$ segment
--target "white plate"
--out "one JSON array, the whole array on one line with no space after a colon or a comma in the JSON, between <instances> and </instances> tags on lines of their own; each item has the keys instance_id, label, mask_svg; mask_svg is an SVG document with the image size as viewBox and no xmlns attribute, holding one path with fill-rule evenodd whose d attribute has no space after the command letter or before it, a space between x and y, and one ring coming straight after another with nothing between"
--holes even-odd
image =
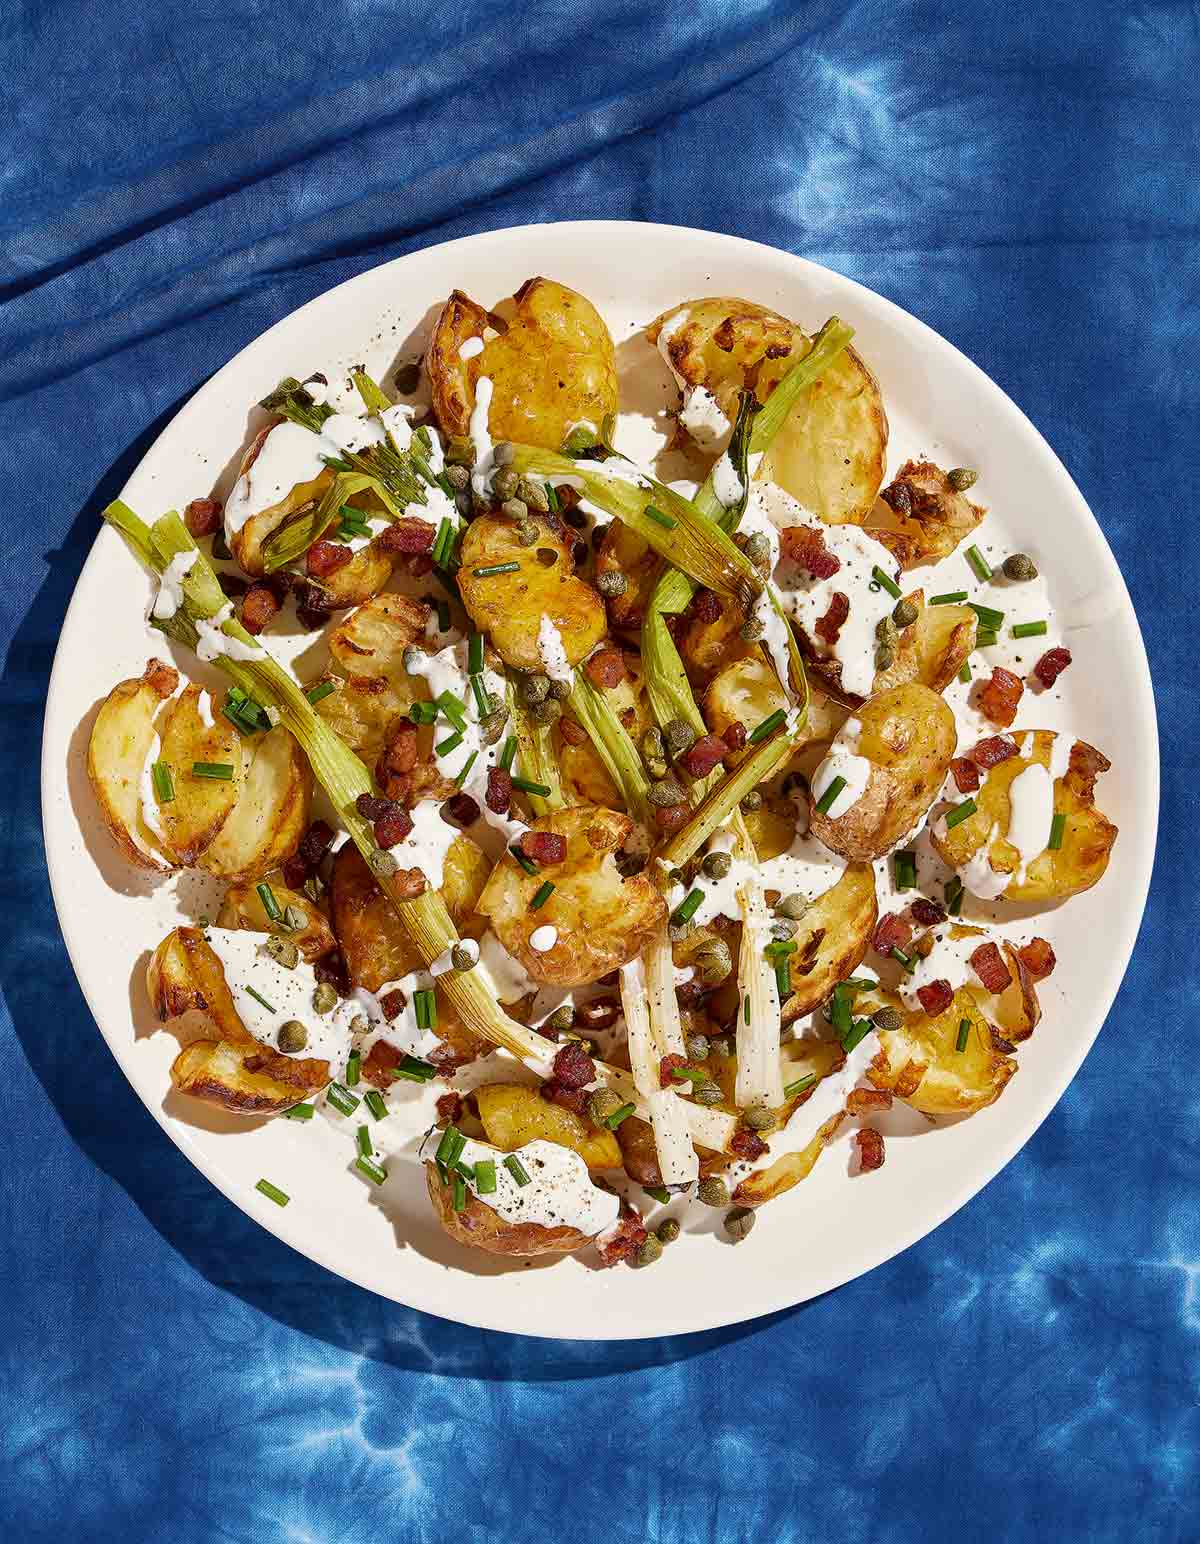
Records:
<instances>
[{"instance_id":1,"label":"white plate","mask_svg":"<svg viewBox=\"0 0 1200 1544\"><path fill-rule=\"evenodd\" d=\"M162 646L142 623L150 586L115 534L103 529L85 565L63 627L46 706L42 784L45 837L53 894L72 961L91 1009L126 1077L169 1136L227 1197L288 1243L335 1272L399 1302L474 1325L545 1336L601 1339L654 1337L729 1324L799 1303L865 1272L922 1237L976 1193L1028 1139L1067 1086L1107 1015L1134 944L1151 874L1158 794L1156 725L1147 662L1129 596L1105 539L1071 479L1031 423L981 371L925 325L854 282L790 255L735 238L681 228L589 221L486 233L400 258L342 285L278 323L220 371L161 434L122 494L147 518L206 492L243 446L249 407L283 376L363 359L380 376L398 353L408 355L451 285L491 303L535 273L549 274L589 295L609 320L623 364L623 401L644 410L624 427L632 443L648 438L674 394L636 330L670 304L696 295L746 295L814 327L835 311L856 328L856 344L879 376L891 422L890 473L908 456L928 452L945 464L982 467L977 493L1004 539L1038 554L1075 654L1058 720L1109 752L1115 765L1101 784L1101 805L1122 830L1107 877L1098 888L1037 920L1061 962L1043 992L1044 1024L1019 1053L1020 1071L998 1104L971 1119L889 1137L885 1168L866 1178L848 1179L846 1146L834 1147L804 1184L764 1210L752 1238L735 1250L719 1238L685 1234L651 1271L591 1271L572 1259L547 1267L507 1266L453 1246L430 1219L416 1168L406 1167L375 1193L350 1168L345 1141L321 1122L242 1124L171 1096L168 1070L177 1042L151 1022L142 982L147 952L189 907L188 884L143 882L119 857L99 823L83 770L88 732L99 700ZM252 1188L265 1174L294 1197L282 1211ZM704 1234L719 1226L719 1214L705 1213ZM1026 712L1017 725L1042 727Z\"/></svg>"}]
</instances>

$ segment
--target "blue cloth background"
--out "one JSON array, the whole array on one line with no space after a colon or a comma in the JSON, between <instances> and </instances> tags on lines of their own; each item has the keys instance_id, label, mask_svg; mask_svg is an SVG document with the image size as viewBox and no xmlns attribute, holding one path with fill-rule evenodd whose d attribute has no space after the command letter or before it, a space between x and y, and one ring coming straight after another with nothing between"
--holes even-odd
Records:
<instances>
[{"instance_id":1,"label":"blue cloth background","mask_svg":"<svg viewBox=\"0 0 1200 1544\"><path fill-rule=\"evenodd\" d=\"M9 1329L1 1344L0 1535L11 1540L381 1541L395 1539L694 1541L1196 1539L1200 1237L1196 1196L1195 741L1197 215L1200 34L1195 5L1165 0L1037 0L1026 6L881 0L637 5L621 0L497 7L475 0L327 0L322 4L11 0L0 15L3 164L0 174L0 469L10 508L3 530L0 850L7 900L0 952L6 1118L0 1130L0 1284ZM78 993L54 920L42 858L36 755L50 652L100 510L186 396L269 323L367 265L480 228L587 215L670 221L745 234L818 260L879 289L960 345L1029 412L1081 485L1123 564L1149 642L1163 726L1165 838L1142 942L1106 1031L1054 1115L986 1193L906 1255L823 1300L738 1330L645 1345L563 1345L478 1333L397 1308L333 1278L260 1231L207 1185L159 1133L111 1061Z\"/></svg>"}]
</instances>

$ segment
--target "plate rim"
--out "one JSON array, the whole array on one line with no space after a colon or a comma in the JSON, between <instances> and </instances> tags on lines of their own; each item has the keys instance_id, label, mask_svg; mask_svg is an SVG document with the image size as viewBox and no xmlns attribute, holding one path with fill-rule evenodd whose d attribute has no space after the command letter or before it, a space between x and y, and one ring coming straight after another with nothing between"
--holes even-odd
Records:
<instances>
[{"instance_id":1,"label":"plate rim","mask_svg":"<svg viewBox=\"0 0 1200 1544\"><path fill-rule=\"evenodd\" d=\"M887 321L896 317L954 355L979 381L1040 457L1046 472L1064 482L1080 514L1089 521L1133 627L1136 650L1133 678L1144 707L1149 739L1140 752L1149 763L1151 806L1146 812L1145 835L1132 857L1138 904L1122 908L1124 944L1117 969L1110 964L1099 1001L1102 1005L1083 1042L1054 1064L1030 1113L990 1151L979 1172L954 1185L946 1202L915 1225L889 1234L886 1242L797 1298L782 1276L779 1289L752 1310L699 1314L667 1333L672 1337L725 1329L802 1305L881 1266L932 1233L990 1184L1034 1136L1067 1091L1106 1023L1136 948L1147 905L1157 844L1161 773L1156 701L1144 638L1127 584L1104 531L1071 474L1035 424L987 372L921 318L848 275L768 243L699 227L633 220L540 221L482 231L419 247L369 267L312 297L249 340L185 400L144 451L117 496L123 498L165 438L218 391L248 351L261 347L278 329L387 270L434 251L450 254L463 247L516 242L534 232L569 231L603 237L632 230L669 239L701 239L789 266L800 277L815 273L860 296ZM659 1328L609 1335L569 1335L504 1323L482 1311L443 1313L431 1302L414 1303L366 1278L352 1264L323 1249L320 1236L299 1238L308 1224L288 1221L288 1212L223 1179L215 1163L194 1142L190 1131L141 1094L101 1019L86 981L62 899L69 864L51 817L60 768L51 756L61 676L67 672L65 641L89 571L105 561L107 549L121 538L101 525L82 565L63 616L46 689L40 762L43 846L58 926L78 985L94 1022L130 1089L173 1143L223 1196L280 1240L335 1275L400 1306L471 1327L533 1338L612 1343L662 1338ZM476 1297L481 1310L486 1309L488 1294Z\"/></svg>"}]
</instances>

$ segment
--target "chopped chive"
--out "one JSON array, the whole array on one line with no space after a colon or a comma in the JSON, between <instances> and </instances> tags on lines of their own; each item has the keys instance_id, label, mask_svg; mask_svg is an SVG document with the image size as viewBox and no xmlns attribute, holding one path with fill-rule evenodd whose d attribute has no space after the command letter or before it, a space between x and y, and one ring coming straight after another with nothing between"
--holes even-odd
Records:
<instances>
[{"instance_id":1,"label":"chopped chive","mask_svg":"<svg viewBox=\"0 0 1200 1544\"><path fill-rule=\"evenodd\" d=\"M495 1193L497 1186L496 1165L494 1160L488 1159L479 1159L475 1166L475 1182L477 1190L481 1195Z\"/></svg>"},{"instance_id":2,"label":"chopped chive","mask_svg":"<svg viewBox=\"0 0 1200 1544\"><path fill-rule=\"evenodd\" d=\"M708 1081L708 1075L704 1070L690 1067L683 1067L671 1070L671 1076L675 1081L697 1084Z\"/></svg>"},{"instance_id":3,"label":"chopped chive","mask_svg":"<svg viewBox=\"0 0 1200 1544\"><path fill-rule=\"evenodd\" d=\"M866 1019L860 1019L854 1021L848 1033L842 1042L843 1049L847 1054L854 1049L865 1037L872 1027L870 1021Z\"/></svg>"},{"instance_id":4,"label":"chopped chive","mask_svg":"<svg viewBox=\"0 0 1200 1544\"><path fill-rule=\"evenodd\" d=\"M198 778L210 780L232 781L234 777L234 764L222 763L194 762L191 769L194 776Z\"/></svg>"},{"instance_id":5,"label":"chopped chive","mask_svg":"<svg viewBox=\"0 0 1200 1544\"><path fill-rule=\"evenodd\" d=\"M363 1158L371 1158L373 1154L373 1145L369 1130L366 1125L361 1125L358 1129L356 1136L356 1142L359 1156Z\"/></svg>"},{"instance_id":6,"label":"chopped chive","mask_svg":"<svg viewBox=\"0 0 1200 1544\"><path fill-rule=\"evenodd\" d=\"M964 661L958 673L958 680L969 683L972 679L972 673L970 665L968 661Z\"/></svg>"},{"instance_id":7,"label":"chopped chive","mask_svg":"<svg viewBox=\"0 0 1200 1544\"><path fill-rule=\"evenodd\" d=\"M335 684L332 680L326 680L307 690L305 695L311 705L315 705L325 697L332 693L336 689Z\"/></svg>"},{"instance_id":8,"label":"chopped chive","mask_svg":"<svg viewBox=\"0 0 1200 1544\"><path fill-rule=\"evenodd\" d=\"M627 1103L622 1105L609 1116L605 1118L604 1124L611 1130L616 1130L622 1122L634 1113L636 1106L632 1103Z\"/></svg>"},{"instance_id":9,"label":"chopped chive","mask_svg":"<svg viewBox=\"0 0 1200 1544\"><path fill-rule=\"evenodd\" d=\"M453 1189L452 1208L457 1213L461 1213L466 1209L467 1201L467 1183L461 1174L455 1172L453 1179Z\"/></svg>"},{"instance_id":10,"label":"chopped chive","mask_svg":"<svg viewBox=\"0 0 1200 1544\"><path fill-rule=\"evenodd\" d=\"M455 785L461 789L470 770L479 755L478 749L475 749L470 755L454 779Z\"/></svg>"},{"instance_id":11,"label":"chopped chive","mask_svg":"<svg viewBox=\"0 0 1200 1544\"><path fill-rule=\"evenodd\" d=\"M356 1168L378 1186L387 1180L387 1170L366 1157L360 1155L356 1160Z\"/></svg>"},{"instance_id":12,"label":"chopped chive","mask_svg":"<svg viewBox=\"0 0 1200 1544\"><path fill-rule=\"evenodd\" d=\"M947 830L952 829L972 816L977 811L977 806L973 798L967 798L948 812L945 818L945 823Z\"/></svg>"},{"instance_id":13,"label":"chopped chive","mask_svg":"<svg viewBox=\"0 0 1200 1544\"><path fill-rule=\"evenodd\" d=\"M351 1115L360 1102L359 1097L350 1093L347 1089L337 1082L331 1082L327 1090L326 1097L328 1102L343 1115Z\"/></svg>"},{"instance_id":14,"label":"chopped chive","mask_svg":"<svg viewBox=\"0 0 1200 1544\"><path fill-rule=\"evenodd\" d=\"M486 565L474 568L472 572L475 577L485 577L496 576L520 571L520 565L517 561Z\"/></svg>"},{"instance_id":15,"label":"chopped chive","mask_svg":"<svg viewBox=\"0 0 1200 1544\"><path fill-rule=\"evenodd\" d=\"M530 1178L523 1166L515 1155L510 1155L504 1159L504 1165L518 1185L524 1187L530 1183ZM609 1125L621 1111L617 1111L609 1120ZM634 1107L630 1105L628 1108L631 1113Z\"/></svg>"},{"instance_id":16,"label":"chopped chive","mask_svg":"<svg viewBox=\"0 0 1200 1544\"><path fill-rule=\"evenodd\" d=\"M956 1041L956 1052L961 1053L966 1049L969 1034L971 1026L971 1022L969 1018L964 1017L959 1023Z\"/></svg>"},{"instance_id":17,"label":"chopped chive","mask_svg":"<svg viewBox=\"0 0 1200 1544\"><path fill-rule=\"evenodd\" d=\"M898 948L894 948L889 951L890 957L897 961L908 974L912 974L915 971L916 967L913 957Z\"/></svg>"},{"instance_id":18,"label":"chopped chive","mask_svg":"<svg viewBox=\"0 0 1200 1544\"><path fill-rule=\"evenodd\" d=\"M894 860L895 888L899 891L905 891L915 887L917 875L915 852L904 851L896 854Z\"/></svg>"},{"instance_id":19,"label":"chopped chive","mask_svg":"<svg viewBox=\"0 0 1200 1544\"><path fill-rule=\"evenodd\" d=\"M526 793L545 798L550 796L552 791L548 785L528 780L522 777L512 777L512 784L514 788Z\"/></svg>"},{"instance_id":20,"label":"chopped chive","mask_svg":"<svg viewBox=\"0 0 1200 1544\"><path fill-rule=\"evenodd\" d=\"M743 1015L744 1023L749 1025L751 1017L751 1001L750 994L746 993L744 997L743 1010Z\"/></svg>"},{"instance_id":21,"label":"chopped chive","mask_svg":"<svg viewBox=\"0 0 1200 1544\"><path fill-rule=\"evenodd\" d=\"M551 513L561 513L561 504L555 488L551 483L547 482L544 486Z\"/></svg>"},{"instance_id":22,"label":"chopped chive","mask_svg":"<svg viewBox=\"0 0 1200 1544\"><path fill-rule=\"evenodd\" d=\"M809 1074L783 1087L785 1099L790 1099L804 1092L816 1083L817 1079L816 1074Z\"/></svg>"},{"instance_id":23,"label":"chopped chive","mask_svg":"<svg viewBox=\"0 0 1200 1544\"><path fill-rule=\"evenodd\" d=\"M338 512L343 523L360 524L365 524L368 518L367 512L350 505L346 504L341 506Z\"/></svg>"},{"instance_id":24,"label":"chopped chive","mask_svg":"<svg viewBox=\"0 0 1200 1544\"><path fill-rule=\"evenodd\" d=\"M544 881L530 901L530 909L536 910L541 908L550 897L556 887L553 882Z\"/></svg>"},{"instance_id":25,"label":"chopped chive","mask_svg":"<svg viewBox=\"0 0 1200 1544\"><path fill-rule=\"evenodd\" d=\"M356 1050L351 1052L347 1060L346 1071L346 1085L354 1088L361 1080L361 1053Z\"/></svg>"},{"instance_id":26,"label":"chopped chive","mask_svg":"<svg viewBox=\"0 0 1200 1544\"><path fill-rule=\"evenodd\" d=\"M815 806L817 813L827 814L842 791L846 786L846 779L840 775L833 778Z\"/></svg>"},{"instance_id":27,"label":"chopped chive","mask_svg":"<svg viewBox=\"0 0 1200 1544\"><path fill-rule=\"evenodd\" d=\"M652 504L647 504L644 511L645 515L668 530L675 528L677 523L673 517L665 513Z\"/></svg>"},{"instance_id":28,"label":"chopped chive","mask_svg":"<svg viewBox=\"0 0 1200 1544\"><path fill-rule=\"evenodd\" d=\"M979 579L983 581L991 580L993 572L986 559L977 546L973 545L966 549L965 556Z\"/></svg>"},{"instance_id":29,"label":"chopped chive","mask_svg":"<svg viewBox=\"0 0 1200 1544\"><path fill-rule=\"evenodd\" d=\"M256 886L257 893L270 920L274 922L282 921L283 915L273 891L269 883L263 881Z\"/></svg>"},{"instance_id":30,"label":"chopped chive","mask_svg":"<svg viewBox=\"0 0 1200 1544\"><path fill-rule=\"evenodd\" d=\"M283 1113L285 1117L293 1120L304 1121L311 1120L315 1113L315 1107L310 1103L300 1103L286 1109Z\"/></svg>"},{"instance_id":31,"label":"chopped chive","mask_svg":"<svg viewBox=\"0 0 1200 1544\"><path fill-rule=\"evenodd\" d=\"M1055 851L1061 850L1066 822L1066 813L1057 813L1053 816L1047 846L1048 850Z\"/></svg>"},{"instance_id":32,"label":"chopped chive","mask_svg":"<svg viewBox=\"0 0 1200 1544\"><path fill-rule=\"evenodd\" d=\"M255 999L258 1003L269 1011L273 1013L277 1011L268 1001L251 986L246 986L245 990L248 995Z\"/></svg>"},{"instance_id":33,"label":"chopped chive","mask_svg":"<svg viewBox=\"0 0 1200 1544\"><path fill-rule=\"evenodd\" d=\"M436 998L433 991L427 989L414 993L414 1005L416 1014L417 1028L431 1030L437 1028L437 1015Z\"/></svg>"},{"instance_id":34,"label":"chopped chive","mask_svg":"<svg viewBox=\"0 0 1200 1544\"><path fill-rule=\"evenodd\" d=\"M528 874L535 875L539 872L537 865L529 859L518 845L514 844L509 849L510 854L524 871Z\"/></svg>"},{"instance_id":35,"label":"chopped chive","mask_svg":"<svg viewBox=\"0 0 1200 1544\"><path fill-rule=\"evenodd\" d=\"M419 725L430 725L437 721L438 709L433 703L422 701L417 701L410 706L409 713L410 720Z\"/></svg>"},{"instance_id":36,"label":"chopped chive","mask_svg":"<svg viewBox=\"0 0 1200 1544\"><path fill-rule=\"evenodd\" d=\"M484 636L477 632L472 634L469 640L468 657L468 674L480 674L484 667Z\"/></svg>"},{"instance_id":37,"label":"chopped chive","mask_svg":"<svg viewBox=\"0 0 1200 1544\"><path fill-rule=\"evenodd\" d=\"M1049 627L1045 620L1040 620L1014 625L1011 630L1011 637L1016 638L1021 638L1045 635Z\"/></svg>"},{"instance_id":38,"label":"chopped chive","mask_svg":"<svg viewBox=\"0 0 1200 1544\"><path fill-rule=\"evenodd\" d=\"M842 989L840 985L833 990L831 1005L831 1021L839 1039L843 1039L850 1030L852 1022L852 1010L849 996Z\"/></svg>"},{"instance_id":39,"label":"chopped chive","mask_svg":"<svg viewBox=\"0 0 1200 1544\"><path fill-rule=\"evenodd\" d=\"M956 604L968 600L968 591L958 591L946 593L931 597L929 604L933 605Z\"/></svg>"},{"instance_id":40,"label":"chopped chive","mask_svg":"<svg viewBox=\"0 0 1200 1544\"><path fill-rule=\"evenodd\" d=\"M435 754L440 755L448 754L459 747L463 742L464 736L462 732L456 729L453 733L434 746Z\"/></svg>"},{"instance_id":41,"label":"chopped chive","mask_svg":"<svg viewBox=\"0 0 1200 1544\"><path fill-rule=\"evenodd\" d=\"M261 1178L254 1188L281 1207L285 1207L289 1202L290 1198L288 1194L277 1187L265 1178Z\"/></svg>"},{"instance_id":42,"label":"chopped chive","mask_svg":"<svg viewBox=\"0 0 1200 1544\"><path fill-rule=\"evenodd\" d=\"M451 626L451 615L448 600L439 600L436 605L439 631L444 632L449 631Z\"/></svg>"},{"instance_id":43,"label":"chopped chive","mask_svg":"<svg viewBox=\"0 0 1200 1544\"><path fill-rule=\"evenodd\" d=\"M985 628L998 629L1003 625L1005 613L996 609L968 601L969 608L975 612L979 621Z\"/></svg>"},{"instance_id":44,"label":"chopped chive","mask_svg":"<svg viewBox=\"0 0 1200 1544\"><path fill-rule=\"evenodd\" d=\"M994 646L998 641L998 633L996 629L990 628L978 628L976 636L976 647L980 648Z\"/></svg>"},{"instance_id":45,"label":"chopped chive","mask_svg":"<svg viewBox=\"0 0 1200 1544\"><path fill-rule=\"evenodd\" d=\"M326 455L322 455L318 458L328 467L335 470L345 472L349 472L353 470L351 464L339 458Z\"/></svg>"},{"instance_id":46,"label":"chopped chive","mask_svg":"<svg viewBox=\"0 0 1200 1544\"><path fill-rule=\"evenodd\" d=\"M170 766L164 762L156 761L152 767L152 780L155 794L160 803L172 802L175 797L173 778Z\"/></svg>"},{"instance_id":47,"label":"chopped chive","mask_svg":"<svg viewBox=\"0 0 1200 1544\"><path fill-rule=\"evenodd\" d=\"M440 522L431 555L435 566L440 567L444 566L447 546L453 546L453 528L451 520L444 516Z\"/></svg>"},{"instance_id":48,"label":"chopped chive","mask_svg":"<svg viewBox=\"0 0 1200 1544\"><path fill-rule=\"evenodd\" d=\"M444 1130L435 1153L435 1162L447 1165L453 1161L454 1152L457 1140L460 1134L455 1126L449 1125Z\"/></svg>"},{"instance_id":49,"label":"chopped chive","mask_svg":"<svg viewBox=\"0 0 1200 1544\"><path fill-rule=\"evenodd\" d=\"M476 1170L474 1166L466 1163L460 1158L455 1161L454 1168L454 1172L460 1175L469 1182L474 1182L476 1174Z\"/></svg>"},{"instance_id":50,"label":"chopped chive","mask_svg":"<svg viewBox=\"0 0 1200 1544\"><path fill-rule=\"evenodd\" d=\"M460 729L465 728L466 720L465 705L456 695L447 689L440 694L435 700L436 705L450 722Z\"/></svg>"},{"instance_id":51,"label":"chopped chive","mask_svg":"<svg viewBox=\"0 0 1200 1544\"><path fill-rule=\"evenodd\" d=\"M694 887L680 903L670 918L675 926L683 926L689 922L704 899L704 890Z\"/></svg>"},{"instance_id":52,"label":"chopped chive","mask_svg":"<svg viewBox=\"0 0 1200 1544\"><path fill-rule=\"evenodd\" d=\"M791 994L790 963L786 954L775 957L774 971L777 990L781 1002Z\"/></svg>"},{"instance_id":53,"label":"chopped chive","mask_svg":"<svg viewBox=\"0 0 1200 1544\"><path fill-rule=\"evenodd\" d=\"M901 592L899 586L877 565L872 568L872 578L895 599L901 599Z\"/></svg>"},{"instance_id":54,"label":"chopped chive","mask_svg":"<svg viewBox=\"0 0 1200 1544\"><path fill-rule=\"evenodd\" d=\"M438 474L434 480L434 484L442 489L443 492L453 501L456 491L444 472Z\"/></svg>"},{"instance_id":55,"label":"chopped chive","mask_svg":"<svg viewBox=\"0 0 1200 1544\"><path fill-rule=\"evenodd\" d=\"M491 710L492 704L484 682L483 675L475 674L470 676L470 681L478 713L481 719L487 716Z\"/></svg>"},{"instance_id":56,"label":"chopped chive","mask_svg":"<svg viewBox=\"0 0 1200 1544\"><path fill-rule=\"evenodd\" d=\"M948 915L956 916L961 913L965 888L961 879L956 876L945 883L944 893Z\"/></svg>"},{"instance_id":57,"label":"chopped chive","mask_svg":"<svg viewBox=\"0 0 1200 1544\"><path fill-rule=\"evenodd\" d=\"M500 767L505 770L511 769L518 747L516 735L509 735L506 739L500 758Z\"/></svg>"},{"instance_id":58,"label":"chopped chive","mask_svg":"<svg viewBox=\"0 0 1200 1544\"><path fill-rule=\"evenodd\" d=\"M391 1072L394 1077L416 1082L427 1082L435 1076L437 1070L432 1064L410 1055L406 1055L403 1060L392 1068Z\"/></svg>"},{"instance_id":59,"label":"chopped chive","mask_svg":"<svg viewBox=\"0 0 1200 1544\"><path fill-rule=\"evenodd\" d=\"M672 1200L671 1193L665 1186L643 1186L644 1193L665 1206Z\"/></svg>"},{"instance_id":60,"label":"chopped chive","mask_svg":"<svg viewBox=\"0 0 1200 1544\"><path fill-rule=\"evenodd\" d=\"M796 939L773 941L765 947L764 954L768 957L786 956L799 950Z\"/></svg>"},{"instance_id":61,"label":"chopped chive","mask_svg":"<svg viewBox=\"0 0 1200 1544\"><path fill-rule=\"evenodd\" d=\"M388 1112L383 1098L378 1090L371 1089L364 1095L364 1102L374 1119L381 1120L385 1118Z\"/></svg>"},{"instance_id":62,"label":"chopped chive","mask_svg":"<svg viewBox=\"0 0 1200 1544\"><path fill-rule=\"evenodd\" d=\"M786 713L784 709L778 709L761 721L749 736L749 743L756 744L760 743L764 740L780 725L786 720Z\"/></svg>"},{"instance_id":63,"label":"chopped chive","mask_svg":"<svg viewBox=\"0 0 1200 1544\"><path fill-rule=\"evenodd\" d=\"M870 990L879 985L877 980L865 977L850 977L839 983L842 987L852 991L861 991Z\"/></svg>"}]
</instances>

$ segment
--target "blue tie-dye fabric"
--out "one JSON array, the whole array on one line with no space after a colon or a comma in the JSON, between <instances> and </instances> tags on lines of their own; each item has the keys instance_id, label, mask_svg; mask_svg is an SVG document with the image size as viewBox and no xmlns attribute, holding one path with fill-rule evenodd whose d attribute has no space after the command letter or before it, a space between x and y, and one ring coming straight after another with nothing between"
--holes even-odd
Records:
<instances>
[{"instance_id":1,"label":"blue tie-dye fabric","mask_svg":"<svg viewBox=\"0 0 1200 1544\"><path fill-rule=\"evenodd\" d=\"M320 4L11 0L0 16L4 152L0 175L0 470L3 474L1 833L7 924L0 941L6 1117L0 1140L5 1315L0 1532L7 1541L308 1541L610 1539L618 1542L1196 1539L1200 1299L1195 1062L1196 601L1200 546L1195 535L1199 23L1186 3L711 3L651 7L613 0L533 6L328 0ZM743 1329L643 1346L565 1345L477 1333L399 1309L335 1279L267 1236L217 1194L163 1137L119 1075L84 1007L57 931L41 855L36 751L48 666L61 617L103 505L186 395L265 326L338 281L414 247L481 229L583 215L662 220L743 233L826 263L884 293L962 346L1031 414L1083 488L1122 562L1147 636L1163 722L1165 834L1140 949L1105 1033L1053 1117L987 1191L917 1248L829 1297Z\"/></svg>"}]
</instances>

